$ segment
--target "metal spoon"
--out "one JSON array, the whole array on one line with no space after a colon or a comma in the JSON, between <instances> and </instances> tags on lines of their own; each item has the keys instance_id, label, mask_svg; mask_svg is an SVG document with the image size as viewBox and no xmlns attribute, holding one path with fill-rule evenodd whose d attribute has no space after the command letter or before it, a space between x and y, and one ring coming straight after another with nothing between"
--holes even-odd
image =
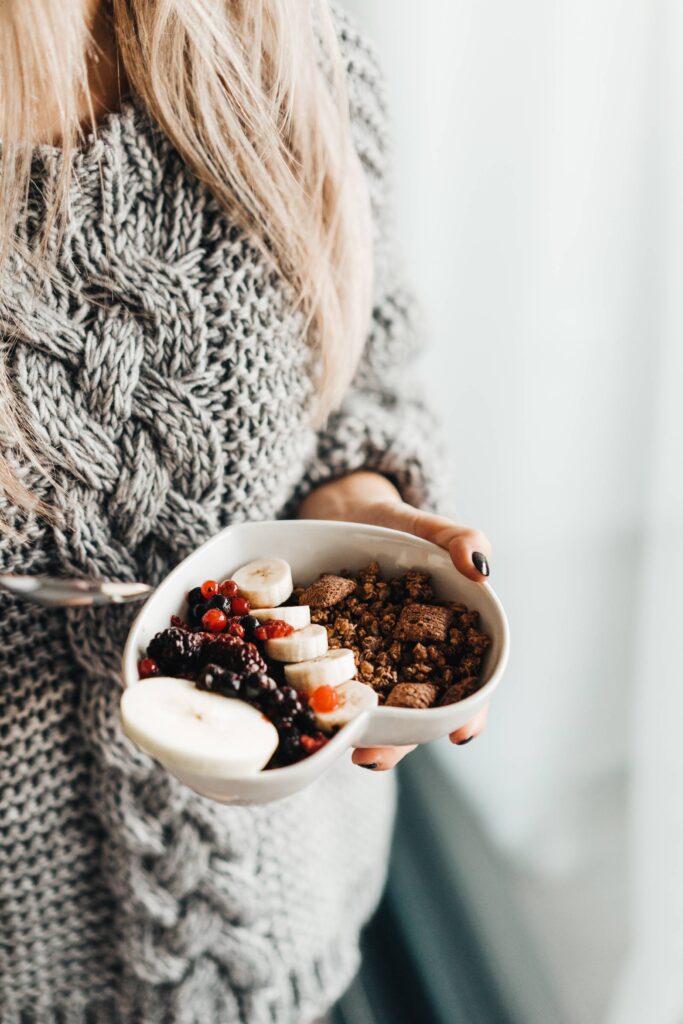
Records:
<instances>
[{"instance_id":1,"label":"metal spoon","mask_svg":"<svg viewBox=\"0 0 683 1024\"><path fill-rule=\"evenodd\" d=\"M73 578L63 578L39 575L27 576L8 574L0 574L0 587L16 595L44 605L69 607L119 604L145 599L154 588L139 582L125 583Z\"/></svg>"}]
</instances>

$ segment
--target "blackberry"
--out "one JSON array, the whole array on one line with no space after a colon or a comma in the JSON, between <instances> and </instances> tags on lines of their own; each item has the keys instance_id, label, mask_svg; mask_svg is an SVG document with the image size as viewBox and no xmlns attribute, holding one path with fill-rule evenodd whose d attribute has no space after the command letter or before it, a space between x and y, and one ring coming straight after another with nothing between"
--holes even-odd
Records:
<instances>
[{"instance_id":1,"label":"blackberry","mask_svg":"<svg viewBox=\"0 0 683 1024\"><path fill-rule=\"evenodd\" d=\"M317 732L317 722L314 710L307 705L296 715L296 723L302 732L312 735Z\"/></svg>"},{"instance_id":2,"label":"blackberry","mask_svg":"<svg viewBox=\"0 0 683 1024\"><path fill-rule=\"evenodd\" d=\"M220 693L222 684L227 672L227 670L216 664L211 663L204 666L200 671L196 679L195 685L198 689L214 693Z\"/></svg>"},{"instance_id":3,"label":"blackberry","mask_svg":"<svg viewBox=\"0 0 683 1024\"><path fill-rule=\"evenodd\" d=\"M226 642L215 645L219 663L225 667L244 676L262 673L267 674L267 667L265 662L254 645L238 642L229 646Z\"/></svg>"},{"instance_id":4,"label":"blackberry","mask_svg":"<svg viewBox=\"0 0 683 1024\"><path fill-rule=\"evenodd\" d=\"M282 755L288 763L300 759L304 751L302 747L300 735L297 732L293 731L282 739L281 744L281 749Z\"/></svg>"},{"instance_id":5,"label":"blackberry","mask_svg":"<svg viewBox=\"0 0 683 1024\"><path fill-rule=\"evenodd\" d=\"M156 634L150 642L147 649L147 655L155 660L164 674L175 675L192 670L199 662L201 647L201 642L195 634L186 631L177 627L171 627Z\"/></svg>"},{"instance_id":6,"label":"blackberry","mask_svg":"<svg viewBox=\"0 0 683 1024\"><path fill-rule=\"evenodd\" d=\"M289 708L294 708L297 704L301 707L298 691L292 687L288 686L282 686L281 691Z\"/></svg>"},{"instance_id":7,"label":"blackberry","mask_svg":"<svg viewBox=\"0 0 683 1024\"><path fill-rule=\"evenodd\" d=\"M258 619L251 615L244 615L238 621L245 631L245 638L247 641L254 642L256 638L255 630L259 627L260 624Z\"/></svg>"},{"instance_id":8,"label":"blackberry","mask_svg":"<svg viewBox=\"0 0 683 1024\"><path fill-rule=\"evenodd\" d=\"M257 672L244 677L243 686L244 693L247 699L253 700L266 699L277 687L275 681L265 673Z\"/></svg>"},{"instance_id":9,"label":"blackberry","mask_svg":"<svg viewBox=\"0 0 683 1024\"><path fill-rule=\"evenodd\" d=\"M276 712L284 706L287 703L286 698L281 688L278 688L269 695L269 704Z\"/></svg>"},{"instance_id":10,"label":"blackberry","mask_svg":"<svg viewBox=\"0 0 683 1024\"><path fill-rule=\"evenodd\" d=\"M238 639L224 633L220 634L201 633L200 635L204 638L201 657L201 664L215 663L225 668L233 668L228 649L241 643Z\"/></svg>"},{"instance_id":11,"label":"blackberry","mask_svg":"<svg viewBox=\"0 0 683 1024\"><path fill-rule=\"evenodd\" d=\"M198 689L220 694L224 696L235 696L240 695L242 681L240 676L218 665L211 663L203 667L196 679L196 685Z\"/></svg>"}]
</instances>

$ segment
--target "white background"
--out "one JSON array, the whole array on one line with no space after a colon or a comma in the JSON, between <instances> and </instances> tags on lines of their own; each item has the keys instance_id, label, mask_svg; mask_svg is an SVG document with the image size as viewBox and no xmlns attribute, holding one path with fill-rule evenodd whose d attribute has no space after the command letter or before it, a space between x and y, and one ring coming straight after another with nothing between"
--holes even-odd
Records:
<instances>
[{"instance_id":1,"label":"white background","mask_svg":"<svg viewBox=\"0 0 683 1024\"><path fill-rule=\"evenodd\" d=\"M520 900L547 956L549 974L573 1024L679 1024L683 1019L683 706L683 606L676 583L683 571L681 286L683 282L683 4L661 0L347 0L380 49L388 80L394 124L397 208L405 262L425 309L433 346L425 372L449 433L460 518L484 528L493 539L492 580L512 618L513 658L484 739L462 750L440 749L514 871Z\"/></svg>"}]
</instances>

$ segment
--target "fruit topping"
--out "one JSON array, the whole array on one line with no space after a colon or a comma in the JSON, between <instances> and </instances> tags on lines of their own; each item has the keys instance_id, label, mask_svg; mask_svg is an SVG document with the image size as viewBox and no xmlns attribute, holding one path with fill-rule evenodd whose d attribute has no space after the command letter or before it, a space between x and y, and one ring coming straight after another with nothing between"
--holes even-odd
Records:
<instances>
[{"instance_id":1,"label":"fruit topping","mask_svg":"<svg viewBox=\"0 0 683 1024\"><path fill-rule=\"evenodd\" d=\"M233 618L228 620L225 632L230 635L242 639L245 637L245 630L243 625L237 619Z\"/></svg>"},{"instance_id":2,"label":"fruit topping","mask_svg":"<svg viewBox=\"0 0 683 1024\"><path fill-rule=\"evenodd\" d=\"M121 718L124 731L139 746L174 771L217 774L225 778L240 778L255 774L268 763L279 744L279 733L259 710L240 700L227 700L215 693L203 691L187 679L157 677L144 680L125 689L121 701Z\"/></svg>"},{"instance_id":3,"label":"fruit topping","mask_svg":"<svg viewBox=\"0 0 683 1024\"><path fill-rule=\"evenodd\" d=\"M140 678L142 679L161 675L160 670L156 661L151 658L147 657L142 659L138 663L138 670Z\"/></svg>"},{"instance_id":4,"label":"fruit topping","mask_svg":"<svg viewBox=\"0 0 683 1024\"><path fill-rule=\"evenodd\" d=\"M236 596L231 599L232 613L238 616L247 615L250 611L250 606L248 601L243 596Z\"/></svg>"},{"instance_id":5,"label":"fruit topping","mask_svg":"<svg viewBox=\"0 0 683 1024\"><path fill-rule=\"evenodd\" d=\"M219 584L218 592L222 595L231 598L237 594L238 588L234 580L228 579Z\"/></svg>"},{"instance_id":6,"label":"fruit topping","mask_svg":"<svg viewBox=\"0 0 683 1024\"><path fill-rule=\"evenodd\" d=\"M160 632L150 641L147 650L147 656L156 662L163 674L170 675L178 675L183 672L191 671L199 662L201 647L201 640L194 634L174 626Z\"/></svg>"},{"instance_id":7,"label":"fruit topping","mask_svg":"<svg viewBox=\"0 0 683 1024\"><path fill-rule=\"evenodd\" d=\"M218 585L216 580L206 580L201 585L200 590L202 598L207 600L218 593Z\"/></svg>"},{"instance_id":8,"label":"fruit topping","mask_svg":"<svg viewBox=\"0 0 683 1024\"><path fill-rule=\"evenodd\" d=\"M306 755L311 755L324 746L329 740L323 733L319 732L312 736L303 734L300 739L300 744Z\"/></svg>"},{"instance_id":9,"label":"fruit topping","mask_svg":"<svg viewBox=\"0 0 683 1024\"><path fill-rule=\"evenodd\" d=\"M244 631L244 636L247 641L254 642L256 639L256 630L259 626L259 619L250 614L240 617L239 622Z\"/></svg>"},{"instance_id":10,"label":"fruit topping","mask_svg":"<svg viewBox=\"0 0 683 1024\"><path fill-rule=\"evenodd\" d=\"M264 624L256 626L255 633L256 638L260 640L265 640L280 637L285 637L291 635L294 631L294 627L285 621L280 619L269 619Z\"/></svg>"},{"instance_id":11,"label":"fruit topping","mask_svg":"<svg viewBox=\"0 0 683 1024\"><path fill-rule=\"evenodd\" d=\"M240 594L255 608L268 608L275 607L289 598L293 589L291 569L287 562L279 558L264 558L254 560L238 569L233 575L233 580L237 584Z\"/></svg>"},{"instance_id":12,"label":"fruit topping","mask_svg":"<svg viewBox=\"0 0 683 1024\"><path fill-rule=\"evenodd\" d=\"M202 624L204 628L210 632L215 633L221 632L227 624L227 617L224 612L217 608L210 608L202 617Z\"/></svg>"},{"instance_id":13,"label":"fruit topping","mask_svg":"<svg viewBox=\"0 0 683 1024\"><path fill-rule=\"evenodd\" d=\"M329 685L321 685L311 695L310 700L310 704L315 712L330 712L336 709L339 704L339 697L335 689Z\"/></svg>"}]
</instances>

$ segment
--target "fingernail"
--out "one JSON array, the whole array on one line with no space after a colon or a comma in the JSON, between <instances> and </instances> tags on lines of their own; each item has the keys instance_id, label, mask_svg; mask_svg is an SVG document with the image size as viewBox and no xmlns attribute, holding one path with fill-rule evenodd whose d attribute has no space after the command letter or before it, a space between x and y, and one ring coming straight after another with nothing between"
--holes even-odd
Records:
<instances>
[{"instance_id":1,"label":"fingernail","mask_svg":"<svg viewBox=\"0 0 683 1024\"><path fill-rule=\"evenodd\" d=\"M456 745L465 745L473 740L476 736L472 735L460 741L457 741Z\"/></svg>"},{"instance_id":2,"label":"fingernail","mask_svg":"<svg viewBox=\"0 0 683 1024\"><path fill-rule=\"evenodd\" d=\"M363 763L358 766L371 770L376 770L378 767L378 763Z\"/></svg>"},{"instance_id":3,"label":"fingernail","mask_svg":"<svg viewBox=\"0 0 683 1024\"><path fill-rule=\"evenodd\" d=\"M476 568L483 576L488 577L490 573L490 570L488 562L485 556L481 552L475 551L472 555L472 561Z\"/></svg>"}]
</instances>

